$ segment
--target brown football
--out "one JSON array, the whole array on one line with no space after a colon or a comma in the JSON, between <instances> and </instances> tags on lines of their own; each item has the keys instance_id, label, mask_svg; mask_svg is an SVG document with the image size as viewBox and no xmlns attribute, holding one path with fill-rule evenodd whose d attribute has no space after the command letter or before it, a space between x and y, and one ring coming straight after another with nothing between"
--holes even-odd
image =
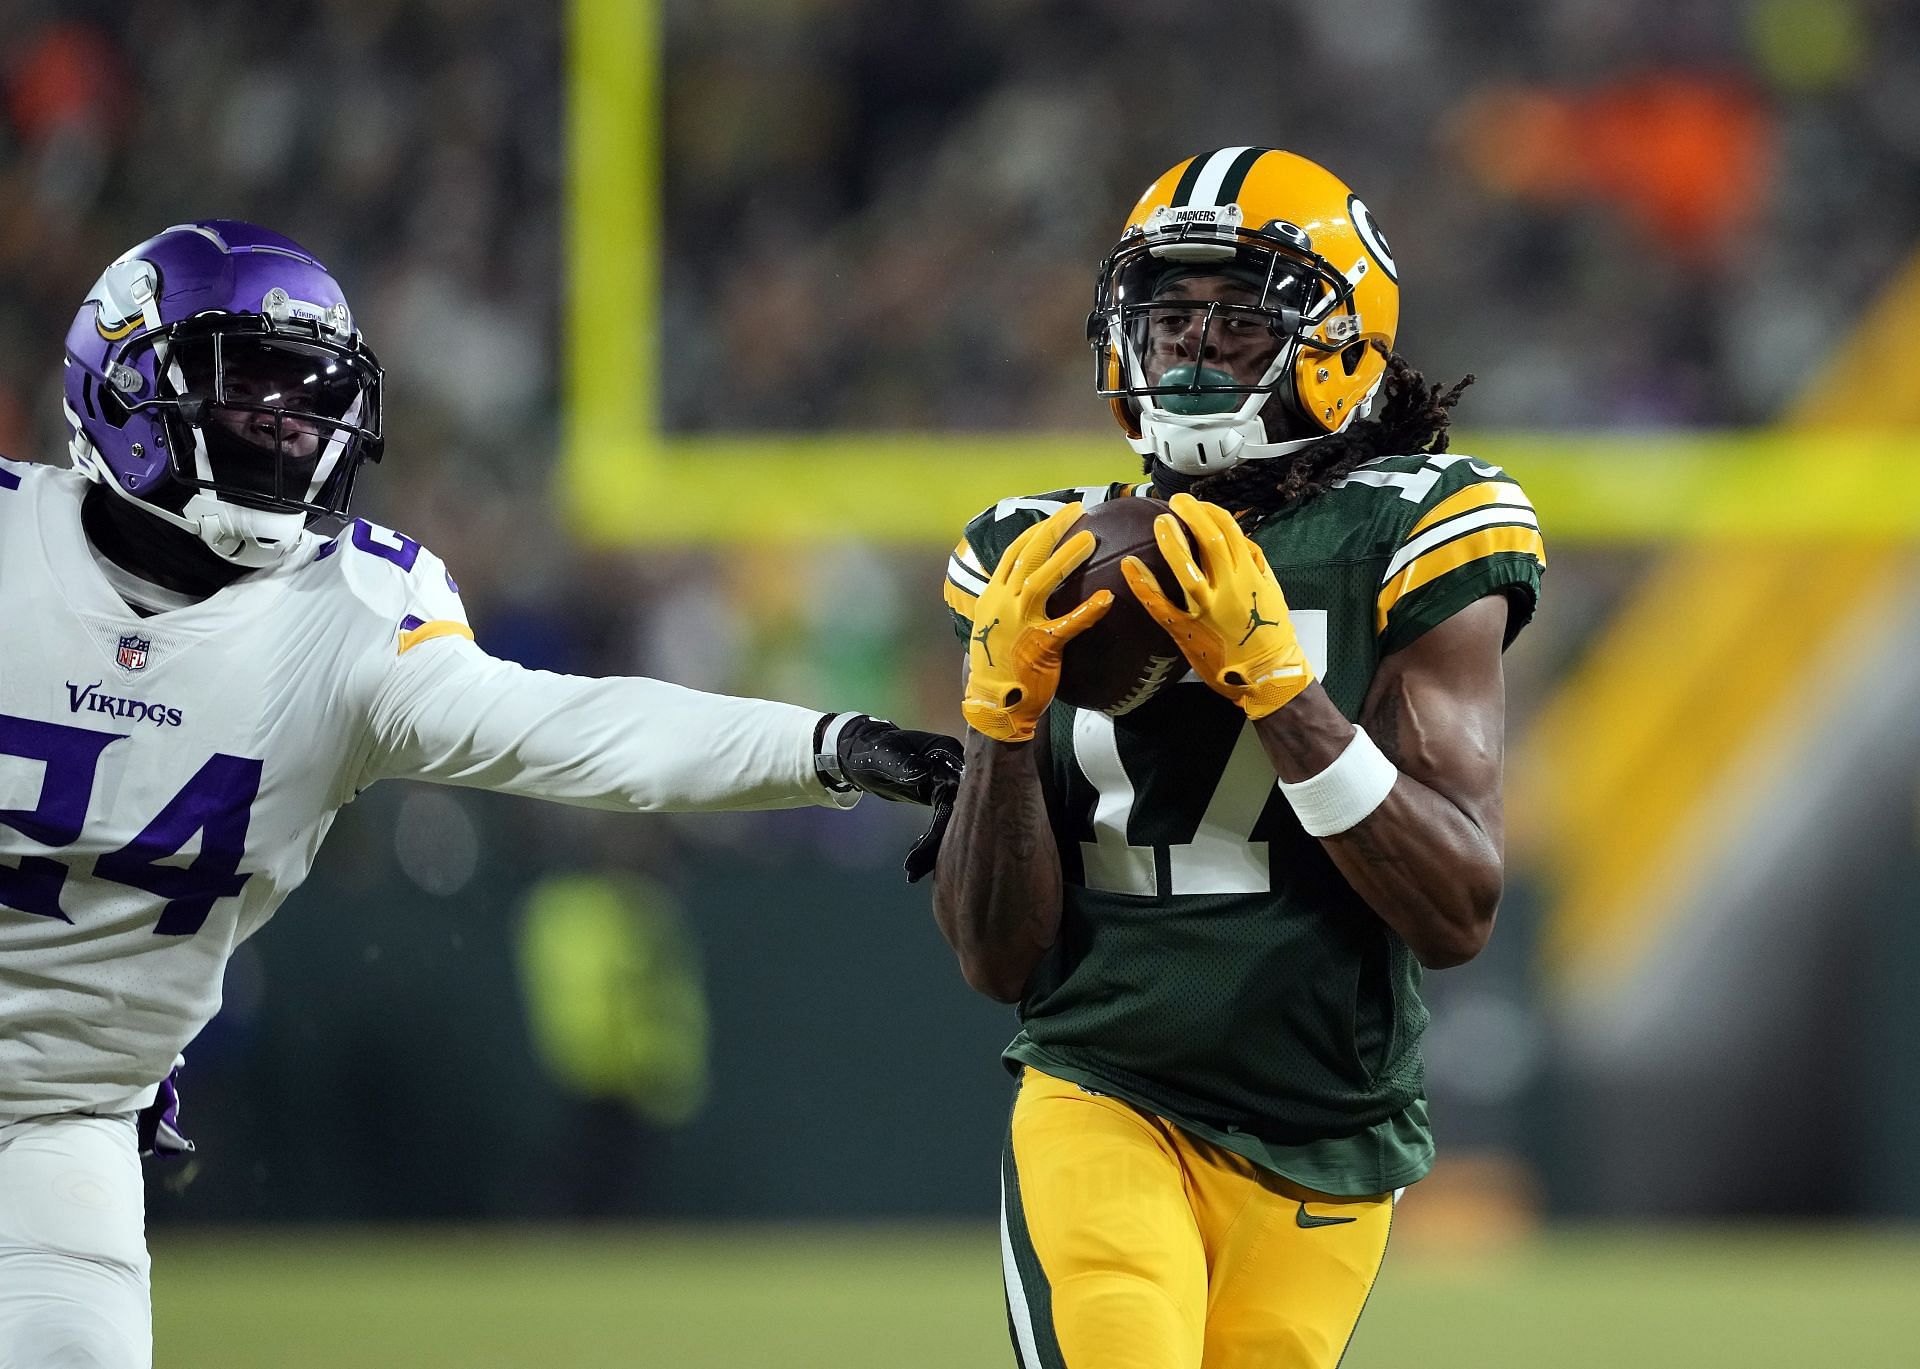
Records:
<instances>
[{"instance_id":1,"label":"brown football","mask_svg":"<svg viewBox=\"0 0 1920 1369\"><path fill-rule=\"evenodd\" d=\"M1123 496L1094 505L1068 529L1063 542L1084 530L1093 532L1097 544L1091 557L1065 580L1048 600L1048 612L1055 617L1072 609L1102 588L1112 591L1114 604L1100 621L1065 646L1058 698L1078 708L1119 716L1145 702L1163 683L1184 673L1186 666L1176 645L1134 596L1122 573L1122 559L1134 554L1150 569L1176 605L1185 600L1152 534L1155 517L1171 509L1159 499Z\"/></svg>"}]
</instances>

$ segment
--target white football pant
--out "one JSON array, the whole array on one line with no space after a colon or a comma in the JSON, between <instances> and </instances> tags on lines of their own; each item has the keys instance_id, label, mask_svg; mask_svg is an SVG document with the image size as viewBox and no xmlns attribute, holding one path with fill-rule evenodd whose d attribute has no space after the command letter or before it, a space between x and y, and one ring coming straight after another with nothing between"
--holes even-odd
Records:
<instances>
[{"instance_id":1,"label":"white football pant","mask_svg":"<svg viewBox=\"0 0 1920 1369\"><path fill-rule=\"evenodd\" d=\"M148 1254L144 1234L144 1190L133 1116L62 1115L0 1123L0 1369L151 1369L152 1349Z\"/></svg>"}]
</instances>

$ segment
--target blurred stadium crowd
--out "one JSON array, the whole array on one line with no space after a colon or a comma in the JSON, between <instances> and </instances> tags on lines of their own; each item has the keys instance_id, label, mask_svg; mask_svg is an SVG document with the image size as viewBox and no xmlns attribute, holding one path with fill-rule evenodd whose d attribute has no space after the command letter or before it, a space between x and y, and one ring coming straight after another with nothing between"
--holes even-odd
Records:
<instances>
[{"instance_id":1,"label":"blurred stadium crowd","mask_svg":"<svg viewBox=\"0 0 1920 1369\"><path fill-rule=\"evenodd\" d=\"M7 0L0 4L0 433L0 449L23 458L61 461L66 445L56 397L60 339L93 278L117 254L166 225L194 218L229 217L263 221L311 245L346 284L363 328L390 371L390 457L377 475L376 514L440 546L485 599L493 597L480 548L500 541L509 515L529 552L517 573L540 566L544 487L552 463L559 216L560 28L552 8L494 3L424 4L357 3L270 12L242 3L122 5Z\"/></svg>"},{"instance_id":2,"label":"blurred stadium crowd","mask_svg":"<svg viewBox=\"0 0 1920 1369\"><path fill-rule=\"evenodd\" d=\"M674 429L1105 429L1080 332L1095 267L1138 187L1197 146L1263 139L1297 147L1339 169L1367 196L1405 268L1404 351L1436 379L1478 375L1461 417L1467 427L1611 428L1743 424L1767 421L1920 227L1920 15L1890 0L1506 4L1395 0L1331 7L1221 0L1204 26L1190 9L1129 0L935 0L905 8L875 0L682 0L667 4L663 418ZM271 14L240 3L0 1L0 451L57 460L65 444L54 395L58 339L99 266L150 230L192 216L254 217L300 236L337 270L390 374L390 458L369 480L364 510L430 542L454 565L495 650L556 668L643 669L727 688L803 643L758 641L793 605L703 590L717 578L673 557L621 558L583 571L544 498L556 452L565 33L559 9L482 0L363 0ZM917 658L943 645L931 566L863 605L854 635L882 643L907 633L914 649L859 668L878 709L952 705ZM1156 90L1219 89L1218 101L1184 113L1175 143L1151 113ZM725 626L695 644L682 625L718 612ZM841 683L794 666L809 697ZM1220 68L1221 28L1246 65Z\"/></svg>"},{"instance_id":3,"label":"blurred stadium crowd","mask_svg":"<svg viewBox=\"0 0 1920 1369\"><path fill-rule=\"evenodd\" d=\"M1041 430L1112 434L1081 332L1096 269L1135 195L1155 174L1200 149L1265 141L1321 159L1365 195L1403 267L1402 351L1435 381L1475 373L1461 427L1624 430L1761 425L1771 420L1920 236L1920 9L1894 0L1549 0L1150 3L1139 0L666 0L661 416L674 430ZM294 8L215 0L0 0L0 452L60 461L59 345L76 306L106 261L160 227L195 217L254 218L302 240L335 270L388 374L389 456L367 479L359 511L428 542L455 569L483 643L497 654L552 669L653 674L698 686L861 706L923 725L957 725L954 643L938 598L942 547L909 556L828 545L800 578L779 550L592 552L570 541L549 496L560 436L566 8L488 0L355 0ZM395 876L431 898L477 898L502 857L660 867L691 842L744 852L768 830L756 819L614 826L590 816L518 809L511 822L437 794L378 801L396 826ZM1623 578L1632 554L1558 555L1544 614L1511 663L1517 717ZM888 869L904 817L868 804L851 824L781 828L853 867ZM386 908L364 827L306 897ZM1518 982L1530 943L1515 925L1488 973ZM1483 1040L1527 1041L1504 1016L1451 1053L1484 1061ZM323 948L280 929L261 941L313 957ZM251 999L244 962L229 995L243 1024ZM1519 1083L1487 1087L1488 1109L1507 1105Z\"/></svg>"},{"instance_id":4,"label":"blurred stadium crowd","mask_svg":"<svg viewBox=\"0 0 1920 1369\"><path fill-rule=\"evenodd\" d=\"M668 201L672 236L668 361L673 421L689 427L1072 427L1100 419L1078 333L1092 272L1142 186L1196 148L1269 140L1313 155L1353 183L1391 236L1406 282L1403 351L1435 377L1477 373L1468 424L1592 429L1763 422L1912 237L1920 166L1920 14L1889 0L1793 0L1514 4L1399 0L1292 6L1259 0L1173 6L1138 0L948 0L902 8L871 0L736 1L673 8ZM1156 120L1158 92L1211 90L1217 98Z\"/></svg>"},{"instance_id":5,"label":"blurred stadium crowd","mask_svg":"<svg viewBox=\"0 0 1920 1369\"><path fill-rule=\"evenodd\" d=\"M877 0L680 0L666 5L665 421L675 429L1101 429L1080 332L1095 267L1139 185L1192 150L1196 116L1209 146L1266 138L1335 166L1367 196L1405 268L1404 351L1435 378L1478 375L1461 420L1469 427L1630 428L1764 423L1897 259L1920 215L1920 14L1891 0L1506 4L1397 0L1329 7L1223 0L1208 17L1144 0L935 0L904 8ZM576 576L543 499L555 448L563 191L563 17L555 8L473 0L362 0L296 11L170 0L144 5L0 1L0 449L50 459L64 446L53 395L58 339L98 266L149 230L190 216L247 216L291 230L335 266L391 376L391 459L372 479L368 510L442 548L496 635L545 665L671 666L724 684L725 661L657 659L643 628L585 631L579 587L655 576ZM1157 90L1212 87L1219 100L1183 118L1177 145L1149 113ZM528 607L558 596L572 601L571 632ZM1245 65L1218 66L1222 27ZM188 64L221 80L172 80Z\"/></svg>"}]
</instances>

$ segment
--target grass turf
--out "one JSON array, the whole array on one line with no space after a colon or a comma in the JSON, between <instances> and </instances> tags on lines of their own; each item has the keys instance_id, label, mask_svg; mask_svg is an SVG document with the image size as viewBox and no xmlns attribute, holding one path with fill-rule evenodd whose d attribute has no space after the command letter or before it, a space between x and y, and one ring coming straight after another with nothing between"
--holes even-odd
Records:
<instances>
[{"instance_id":1,"label":"grass turf","mask_svg":"<svg viewBox=\"0 0 1920 1369\"><path fill-rule=\"evenodd\" d=\"M1005 1368L1013 1363L1005 1339L997 1238L989 1228L525 1230L491 1228L409 1232L155 1233L156 1369L336 1369L343 1365L444 1369L624 1365L703 1369ZM1342 1369L1744 1369L1909 1366L1920 1359L1920 1234L1831 1230L1678 1232L1662 1229L1554 1233L1492 1255L1446 1256L1427 1250L1393 1253Z\"/></svg>"}]
</instances>

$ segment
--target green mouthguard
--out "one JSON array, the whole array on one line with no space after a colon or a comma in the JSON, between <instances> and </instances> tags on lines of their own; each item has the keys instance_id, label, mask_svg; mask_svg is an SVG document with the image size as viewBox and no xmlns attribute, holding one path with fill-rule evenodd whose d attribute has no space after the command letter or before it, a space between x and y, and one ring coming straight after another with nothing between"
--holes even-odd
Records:
<instances>
[{"instance_id":1,"label":"green mouthguard","mask_svg":"<svg viewBox=\"0 0 1920 1369\"><path fill-rule=\"evenodd\" d=\"M1181 415L1199 415L1224 413L1236 410L1245 398L1243 394L1217 391L1185 394L1164 394L1156 397L1156 404L1170 413ZM1199 385L1220 386L1235 384L1232 374L1217 368L1184 364L1170 369L1158 382L1163 386Z\"/></svg>"}]
</instances>

